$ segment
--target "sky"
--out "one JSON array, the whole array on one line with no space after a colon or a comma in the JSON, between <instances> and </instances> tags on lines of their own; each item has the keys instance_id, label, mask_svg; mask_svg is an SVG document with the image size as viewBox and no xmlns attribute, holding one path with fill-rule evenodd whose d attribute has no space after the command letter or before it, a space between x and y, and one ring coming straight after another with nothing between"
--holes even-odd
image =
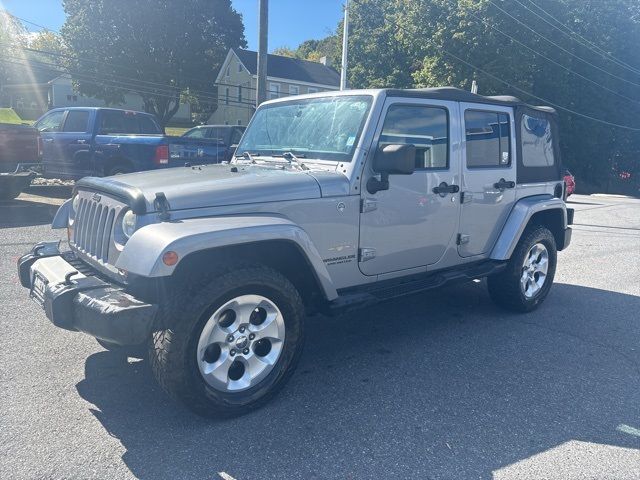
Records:
<instances>
[{"instance_id":1,"label":"sky","mask_svg":"<svg viewBox=\"0 0 640 480\"><path fill-rule=\"evenodd\" d=\"M343 0L270 0L269 5L269 51L284 46L295 48L302 42L306 40L323 38L330 33L334 32L342 15ZM10 14L43 26L55 31L60 29L65 19L61 0L0 0L0 9L3 5ZM257 50L258 0L232 0L232 4L237 11L242 14L245 27L245 34L249 49ZM29 30L38 30L38 27L24 23Z\"/></svg>"}]
</instances>

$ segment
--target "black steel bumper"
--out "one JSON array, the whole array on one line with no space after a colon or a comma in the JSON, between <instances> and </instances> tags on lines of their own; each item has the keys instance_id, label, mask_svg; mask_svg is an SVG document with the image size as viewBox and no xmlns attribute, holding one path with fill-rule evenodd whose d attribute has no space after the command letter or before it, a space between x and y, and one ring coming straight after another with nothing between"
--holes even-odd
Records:
<instances>
[{"instance_id":1,"label":"black steel bumper","mask_svg":"<svg viewBox=\"0 0 640 480\"><path fill-rule=\"evenodd\" d=\"M69 330L83 332L106 341L124 345L134 345L146 341L151 333L158 306L140 301L126 292L121 286L104 281L97 277L79 272L70 262L76 262L73 252L59 252L57 243L43 243L35 246L31 252L18 259L18 273L22 285L30 290L30 296L43 307L47 317L56 326Z\"/></svg>"}]
</instances>

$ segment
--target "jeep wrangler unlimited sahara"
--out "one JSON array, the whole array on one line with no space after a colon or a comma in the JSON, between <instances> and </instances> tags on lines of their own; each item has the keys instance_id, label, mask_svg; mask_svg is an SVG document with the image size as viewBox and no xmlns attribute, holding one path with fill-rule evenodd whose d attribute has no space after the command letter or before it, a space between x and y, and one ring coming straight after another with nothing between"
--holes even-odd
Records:
<instances>
[{"instance_id":1,"label":"jeep wrangler unlimited sahara","mask_svg":"<svg viewBox=\"0 0 640 480\"><path fill-rule=\"evenodd\" d=\"M77 183L74 196L56 213L52 228L67 228L70 249L60 252L58 242L40 243L19 260L19 278L55 326L92 335L109 350L147 344L150 364L159 383L169 394L202 415L235 416L265 403L287 382L299 359L303 345L305 315L314 312L337 312L402 295L420 292L449 282L487 277L490 296L501 306L523 312L534 310L545 299L553 282L558 252L569 245L573 212L565 206L556 114L551 108L528 106L514 97L485 97L451 88L415 90L357 90L306 95L266 102L258 108L229 164L185 167L105 178L85 178Z\"/></svg>"}]
</instances>

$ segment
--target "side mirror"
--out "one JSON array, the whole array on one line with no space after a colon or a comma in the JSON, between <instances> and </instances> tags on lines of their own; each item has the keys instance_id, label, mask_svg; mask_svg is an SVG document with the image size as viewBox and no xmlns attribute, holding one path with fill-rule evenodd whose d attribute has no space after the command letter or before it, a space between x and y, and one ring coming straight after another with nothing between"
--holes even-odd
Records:
<instances>
[{"instance_id":1,"label":"side mirror","mask_svg":"<svg viewBox=\"0 0 640 480\"><path fill-rule=\"evenodd\" d=\"M372 167L374 171L381 174L380 180L372 176L367 183L367 189L369 193L373 194L381 190L389 190L389 175L393 174L408 175L412 174L415 170L415 161L416 149L414 145L410 144L390 144L378 149L373 159Z\"/></svg>"}]
</instances>

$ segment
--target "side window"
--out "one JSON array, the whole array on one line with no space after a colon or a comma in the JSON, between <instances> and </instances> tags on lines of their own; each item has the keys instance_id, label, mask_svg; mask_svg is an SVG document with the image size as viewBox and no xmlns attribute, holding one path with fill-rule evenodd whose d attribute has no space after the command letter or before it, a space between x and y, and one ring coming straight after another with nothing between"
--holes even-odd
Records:
<instances>
[{"instance_id":1,"label":"side window","mask_svg":"<svg viewBox=\"0 0 640 480\"><path fill-rule=\"evenodd\" d=\"M466 110L464 118L465 122L466 148L466 164L468 168L504 167L509 166L511 162L510 129L509 116L504 113L470 110Z\"/></svg>"},{"instance_id":2,"label":"side window","mask_svg":"<svg viewBox=\"0 0 640 480\"><path fill-rule=\"evenodd\" d=\"M551 128L550 124L548 120L525 115L522 116L521 127L522 159L523 166L528 167L548 167L554 165L554 157Z\"/></svg>"},{"instance_id":3,"label":"side window","mask_svg":"<svg viewBox=\"0 0 640 480\"><path fill-rule=\"evenodd\" d=\"M232 133L230 143L232 145L238 145L242 135L242 130L235 128Z\"/></svg>"},{"instance_id":4,"label":"side window","mask_svg":"<svg viewBox=\"0 0 640 480\"><path fill-rule=\"evenodd\" d=\"M139 133L139 126L134 114L116 110L104 110L99 114L101 115L100 134L106 135L122 133L122 134L129 133Z\"/></svg>"},{"instance_id":5,"label":"side window","mask_svg":"<svg viewBox=\"0 0 640 480\"><path fill-rule=\"evenodd\" d=\"M152 118L148 116L144 115L138 115L139 121L139 127L140 133L145 134L157 134L161 132L158 126Z\"/></svg>"},{"instance_id":6,"label":"side window","mask_svg":"<svg viewBox=\"0 0 640 480\"><path fill-rule=\"evenodd\" d=\"M88 126L89 112L87 111L70 110L67 115L64 125L63 130L65 132L87 132Z\"/></svg>"},{"instance_id":7,"label":"side window","mask_svg":"<svg viewBox=\"0 0 640 480\"><path fill-rule=\"evenodd\" d=\"M60 130L61 125L64 115L65 111L56 111L48 114L44 117L36 124L36 128L41 132L56 132Z\"/></svg>"},{"instance_id":8,"label":"side window","mask_svg":"<svg viewBox=\"0 0 640 480\"><path fill-rule=\"evenodd\" d=\"M379 142L379 148L391 144L413 144L416 148L416 157L415 161L416 169L448 169L449 136L448 131L448 115L446 109L439 107L431 107L412 105L392 105L387 112Z\"/></svg>"},{"instance_id":9,"label":"side window","mask_svg":"<svg viewBox=\"0 0 640 480\"><path fill-rule=\"evenodd\" d=\"M189 131L184 134L185 137L194 138L205 138L206 134L209 129L203 128L196 128L194 129Z\"/></svg>"}]
</instances>

